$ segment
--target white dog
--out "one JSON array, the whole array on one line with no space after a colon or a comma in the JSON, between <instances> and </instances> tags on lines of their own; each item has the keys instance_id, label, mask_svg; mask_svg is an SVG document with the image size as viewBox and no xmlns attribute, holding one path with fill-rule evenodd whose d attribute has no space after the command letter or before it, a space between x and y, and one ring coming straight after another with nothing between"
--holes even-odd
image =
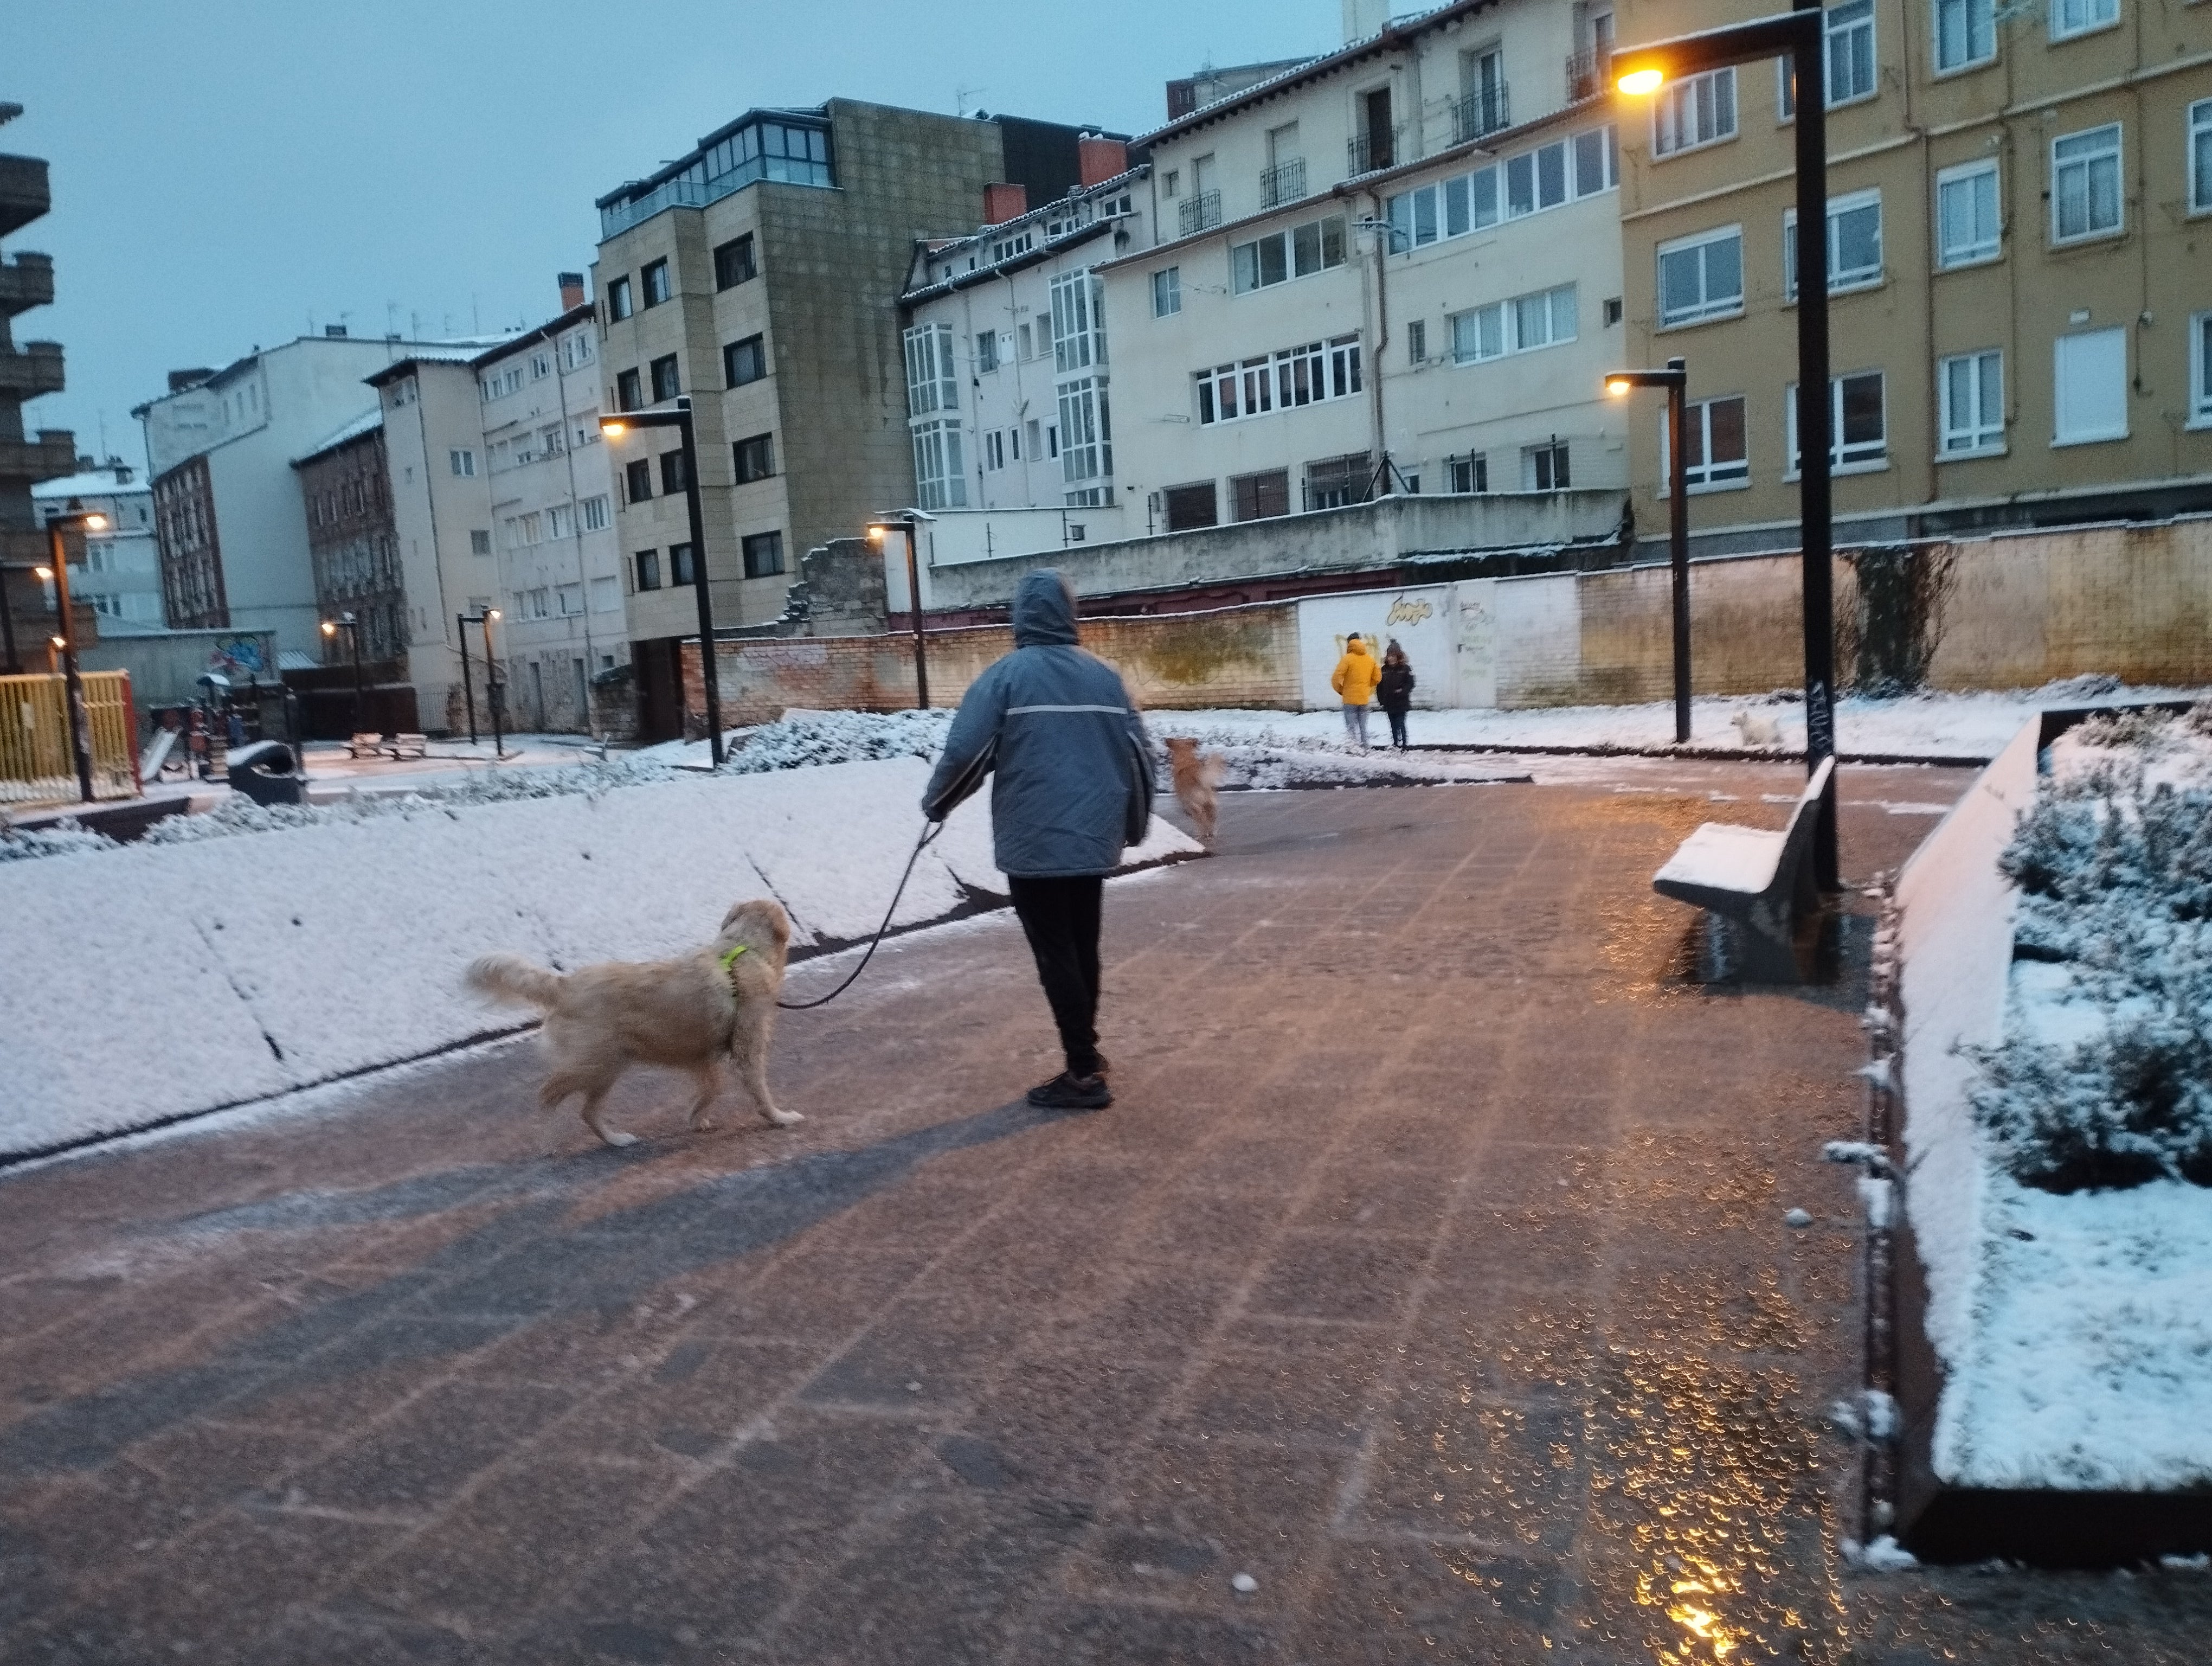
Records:
<instances>
[{"instance_id":1,"label":"white dog","mask_svg":"<svg viewBox=\"0 0 2212 1666\"><path fill-rule=\"evenodd\" d=\"M1762 715L1747 708L1735 713L1732 721L1740 732L1742 744L1746 748L1769 748L1780 746L1783 742L1778 720Z\"/></svg>"},{"instance_id":2,"label":"white dog","mask_svg":"<svg viewBox=\"0 0 2212 1666\"><path fill-rule=\"evenodd\" d=\"M575 1093L583 1093L582 1120L605 1143L617 1148L635 1143L634 1134L608 1129L600 1120L600 1104L616 1080L635 1062L688 1070L699 1085L690 1113L693 1129L712 1128L708 1110L720 1090L720 1060L729 1055L763 1119L777 1127L800 1122L801 1116L775 1106L764 1073L776 1002L783 982L790 926L784 908L770 899L740 902L729 909L714 943L684 957L653 963L605 963L564 975L546 970L514 954L494 954L475 960L465 975L470 987L498 1000L537 1006L546 1013L543 1033L554 1065L539 1091L540 1104L550 1110Z\"/></svg>"}]
</instances>

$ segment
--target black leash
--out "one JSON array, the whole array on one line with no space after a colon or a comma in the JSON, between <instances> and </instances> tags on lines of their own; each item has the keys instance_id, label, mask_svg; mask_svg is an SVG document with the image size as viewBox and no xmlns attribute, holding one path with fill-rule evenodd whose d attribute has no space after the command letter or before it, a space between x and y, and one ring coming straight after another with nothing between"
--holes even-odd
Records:
<instances>
[{"instance_id":1,"label":"black leash","mask_svg":"<svg viewBox=\"0 0 2212 1666\"><path fill-rule=\"evenodd\" d=\"M844 981L827 994L815 1000L799 1002L778 1000L777 1007L786 1010L805 1010L826 1004L849 988L868 964L887 930L920 854L943 829L942 820L927 823L908 861L886 913L861 959Z\"/></svg>"}]
</instances>

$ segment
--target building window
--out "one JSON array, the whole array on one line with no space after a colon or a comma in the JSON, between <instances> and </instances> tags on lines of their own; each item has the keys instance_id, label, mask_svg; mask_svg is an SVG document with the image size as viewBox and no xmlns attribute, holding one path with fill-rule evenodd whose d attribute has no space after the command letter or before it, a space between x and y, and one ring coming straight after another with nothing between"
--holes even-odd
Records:
<instances>
[{"instance_id":1,"label":"building window","mask_svg":"<svg viewBox=\"0 0 2212 1666\"><path fill-rule=\"evenodd\" d=\"M688 483L685 465L686 453L681 448L664 453L659 459L661 485L664 495L675 496L685 492Z\"/></svg>"},{"instance_id":2,"label":"building window","mask_svg":"<svg viewBox=\"0 0 2212 1666\"><path fill-rule=\"evenodd\" d=\"M1058 391L1059 428L1064 482L1070 486L1111 475L1113 470L1109 414L1103 378L1086 378L1061 386Z\"/></svg>"},{"instance_id":3,"label":"building window","mask_svg":"<svg viewBox=\"0 0 2212 1666\"><path fill-rule=\"evenodd\" d=\"M744 577L749 578L771 577L785 571L781 532L775 531L746 536L741 542Z\"/></svg>"},{"instance_id":4,"label":"building window","mask_svg":"<svg viewBox=\"0 0 2212 1666\"><path fill-rule=\"evenodd\" d=\"M2191 213L2212 212L2212 98L2194 102L2187 111L2188 138L2189 204Z\"/></svg>"},{"instance_id":5,"label":"building window","mask_svg":"<svg viewBox=\"0 0 2212 1666\"><path fill-rule=\"evenodd\" d=\"M1002 471L1007 461L1006 442L1008 431L994 429L982 435L981 466L987 472Z\"/></svg>"},{"instance_id":6,"label":"building window","mask_svg":"<svg viewBox=\"0 0 2212 1666\"><path fill-rule=\"evenodd\" d=\"M641 269L641 277L644 307L650 307L671 299L672 290L668 263L665 258L649 263Z\"/></svg>"},{"instance_id":7,"label":"building window","mask_svg":"<svg viewBox=\"0 0 2212 1666\"><path fill-rule=\"evenodd\" d=\"M659 559L657 550L647 549L637 552L635 557L635 582L637 589L641 592L659 589L661 586Z\"/></svg>"},{"instance_id":8,"label":"building window","mask_svg":"<svg viewBox=\"0 0 2212 1666\"><path fill-rule=\"evenodd\" d=\"M2118 17L2118 0L2051 0L2049 27L2051 40L2063 40L2117 23Z\"/></svg>"},{"instance_id":9,"label":"building window","mask_svg":"<svg viewBox=\"0 0 2212 1666\"><path fill-rule=\"evenodd\" d=\"M903 332L910 416L918 416L941 410L957 410L959 392L951 331L946 325L917 325Z\"/></svg>"},{"instance_id":10,"label":"building window","mask_svg":"<svg viewBox=\"0 0 2212 1666\"><path fill-rule=\"evenodd\" d=\"M586 367L594 361L594 350L592 335L588 330L577 330L563 339L562 346L562 363L564 368L572 370Z\"/></svg>"},{"instance_id":11,"label":"building window","mask_svg":"<svg viewBox=\"0 0 2212 1666\"><path fill-rule=\"evenodd\" d=\"M653 360L650 366L653 398L656 403L670 400L678 397L681 392L678 356L672 354Z\"/></svg>"},{"instance_id":12,"label":"building window","mask_svg":"<svg viewBox=\"0 0 2212 1666\"><path fill-rule=\"evenodd\" d=\"M1742 396L1729 396L1687 404L1684 415L1685 452L1684 470L1686 489L1692 493L1741 484L1748 480L1746 403ZM1666 496L1672 478L1666 423L1662 415L1660 429L1660 495Z\"/></svg>"},{"instance_id":13,"label":"building window","mask_svg":"<svg viewBox=\"0 0 2212 1666\"><path fill-rule=\"evenodd\" d=\"M1833 471L1858 471L1886 466L1886 416L1883 374L1878 371L1832 378L1831 384L1831 467ZM1790 460L1790 477L1796 477L1800 469L1796 386L1791 383L1785 391L1787 450Z\"/></svg>"},{"instance_id":14,"label":"building window","mask_svg":"<svg viewBox=\"0 0 2212 1666\"><path fill-rule=\"evenodd\" d=\"M569 505L557 505L548 508L547 514L549 538L557 540L571 538L575 531L574 511Z\"/></svg>"},{"instance_id":15,"label":"building window","mask_svg":"<svg viewBox=\"0 0 2212 1666\"><path fill-rule=\"evenodd\" d=\"M610 525L608 500L605 495L596 495L582 501L580 505L580 522L583 530L587 532L605 530Z\"/></svg>"},{"instance_id":16,"label":"building window","mask_svg":"<svg viewBox=\"0 0 2212 1666\"><path fill-rule=\"evenodd\" d=\"M723 353L726 386L736 387L763 379L768 374L763 336L756 335L726 345Z\"/></svg>"},{"instance_id":17,"label":"building window","mask_svg":"<svg viewBox=\"0 0 2212 1666\"><path fill-rule=\"evenodd\" d=\"M757 277L753 233L747 233L732 240L719 246L713 252L717 289L726 289Z\"/></svg>"},{"instance_id":18,"label":"building window","mask_svg":"<svg viewBox=\"0 0 2212 1666\"><path fill-rule=\"evenodd\" d=\"M2065 242L2116 233L2123 228L2123 214L2120 185L2121 124L2112 125L2055 139L2052 144L2052 235L2054 242Z\"/></svg>"},{"instance_id":19,"label":"building window","mask_svg":"<svg viewBox=\"0 0 2212 1666\"><path fill-rule=\"evenodd\" d=\"M1878 189L1830 199L1827 208L1829 292L1832 294L1878 285L1883 276L1881 199ZM1784 210L1784 240L1786 300L1794 301L1797 296L1796 230L1795 210Z\"/></svg>"},{"instance_id":20,"label":"building window","mask_svg":"<svg viewBox=\"0 0 2212 1666\"><path fill-rule=\"evenodd\" d=\"M472 477L477 474L477 455L472 448L454 448L449 451L449 465L451 472L454 477Z\"/></svg>"},{"instance_id":21,"label":"building window","mask_svg":"<svg viewBox=\"0 0 2212 1666\"><path fill-rule=\"evenodd\" d=\"M2195 314L2190 321L2187 349L2190 360L2191 396L2189 426L2194 428L2212 426L2212 311Z\"/></svg>"},{"instance_id":22,"label":"building window","mask_svg":"<svg viewBox=\"0 0 2212 1666\"><path fill-rule=\"evenodd\" d=\"M1469 495L1486 493L1489 489L1486 453L1471 453L1446 459L1445 465L1449 492L1455 495Z\"/></svg>"},{"instance_id":23,"label":"building window","mask_svg":"<svg viewBox=\"0 0 2212 1666\"><path fill-rule=\"evenodd\" d=\"M1217 367L1194 374L1200 424L1207 425L1356 395L1362 388L1359 341L1356 335L1349 335Z\"/></svg>"},{"instance_id":24,"label":"building window","mask_svg":"<svg viewBox=\"0 0 2212 1666\"><path fill-rule=\"evenodd\" d=\"M1426 359L1425 319L1412 319L1406 324L1407 355L1409 362L1419 363Z\"/></svg>"},{"instance_id":25,"label":"building window","mask_svg":"<svg viewBox=\"0 0 2212 1666\"><path fill-rule=\"evenodd\" d=\"M1530 491L1561 491L1571 487L1570 451L1568 443L1554 439L1540 445L1522 448L1522 489Z\"/></svg>"},{"instance_id":26,"label":"building window","mask_svg":"<svg viewBox=\"0 0 2212 1666\"><path fill-rule=\"evenodd\" d=\"M603 576L592 579L590 582L591 611L605 612L618 611L621 605L622 586L616 577Z\"/></svg>"},{"instance_id":27,"label":"building window","mask_svg":"<svg viewBox=\"0 0 2212 1666\"><path fill-rule=\"evenodd\" d=\"M1103 317L1103 281L1084 271L1054 277L1049 287L1055 374L1066 374L1105 363L1106 356Z\"/></svg>"},{"instance_id":28,"label":"building window","mask_svg":"<svg viewBox=\"0 0 2212 1666\"><path fill-rule=\"evenodd\" d=\"M641 503L650 500L653 495L652 482L653 467L650 459L638 459L625 465L625 477L628 502L632 504Z\"/></svg>"},{"instance_id":29,"label":"building window","mask_svg":"<svg viewBox=\"0 0 2212 1666\"><path fill-rule=\"evenodd\" d=\"M611 321L619 321L631 318L634 311L630 283L627 275L612 279L607 289L608 314Z\"/></svg>"},{"instance_id":30,"label":"building window","mask_svg":"<svg viewBox=\"0 0 2212 1666\"><path fill-rule=\"evenodd\" d=\"M580 615L585 611L584 587L581 582L561 584L556 587L557 613L564 617Z\"/></svg>"},{"instance_id":31,"label":"building window","mask_svg":"<svg viewBox=\"0 0 2212 1666\"><path fill-rule=\"evenodd\" d=\"M2118 327L2056 337L2054 344L2055 446L2063 446L2124 439L2129 432L2127 405L2127 331Z\"/></svg>"},{"instance_id":32,"label":"building window","mask_svg":"<svg viewBox=\"0 0 2212 1666\"><path fill-rule=\"evenodd\" d=\"M1474 362L1569 342L1577 338L1576 285L1571 284L1480 307L1451 316L1454 359L1460 363Z\"/></svg>"},{"instance_id":33,"label":"building window","mask_svg":"<svg viewBox=\"0 0 2212 1666\"><path fill-rule=\"evenodd\" d=\"M618 373L616 388L616 404L618 410L627 412L641 409L644 404L641 373L635 368Z\"/></svg>"},{"instance_id":34,"label":"building window","mask_svg":"<svg viewBox=\"0 0 2212 1666\"><path fill-rule=\"evenodd\" d=\"M1340 215L1309 222L1231 248L1232 291L1239 295L1342 265L1346 258L1345 218Z\"/></svg>"},{"instance_id":35,"label":"building window","mask_svg":"<svg viewBox=\"0 0 2212 1666\"><path fill-rule=\"evenodd\" d=\"M1179 266L1171 266L1154 272L1151 276L1153 314L1156 318L1170 316L1181 313Z\"/></svg>"},{"instance_id":36,"label":"building window","mask_svg":"<svg viewBox=\"0 0 2212 1666\"><path fill-rule=\"evenodd\" d=\"M679 587L692 585L696 581L693 562L693 547L689 542L668 546L669 579L672 586Z\"/></svg>"},{"instance_id":37,"label":"building window","mask_svg":"<svg viewBox=\"0 0 2212 1666\"><path fill-rule=\"evenodd\" d=\"M769 477L775 474L773 435L765 434L734 442L733 448L736 483L742 485Z\"/></svg>"},{"instance_id":38,"label":"building window","mask_svg":"<svg viewBox=\"0 0 2212 1666\"><path fill-rule=\"evenodd\" d=\"M957 419L939 419L915 424L911 435L920 508L930 511L966 507L964 467L962 429Z\"/></svg>"},{"instance_id":39,"label":"building window","mask_svg":"<svg viewBox=\"0 0 2212 1666\"><path fill-rule=\"evenodd\" d=\"M1974 264L1996 259L2001 252L2002 228L2000 216L1999 164L1995 158L1940 171L1936 178L1938 235L1937 263L1941 269Z\"/></svg>"},{"instance_id":40,"label":"building window","mask_svg":"<svg viewBox=\"0 0 2212 1666\"><path fill-rule=\"evenodd\" d=\"M978 374L994 372L999 367L998 345L998 333L994 330L976 333L975 338L975 368Z\"/></svg>"},{"instance_id":41,"label":"building window","mask_svg":"<svg viewBox=\"0 0 2212 1666\"><path fill-rule=\"evenodd\" d=\"M1954 70L1991 61L1996 58L1995 0L1935 0L1936 64L1939 72Z\"/></svg>"},{"instance_id":42,"label":"building window","mask_svg":"<svg viewBox=\"0 0 2212 1666\"><path fill-rule=\"evenodd\" d=\"M1731 226L1659 246L1657 255L1660 324L1667 328L1742 313L1744 289L1741 226Z\"/></svg>"},{"instance_id":43,"label":"building window","mask_svg":"<svg viewBox=\"0 0 2212 1666\"><path fill-rule=\"evenodd\" d=\"M549 352L539 352L532 355L530 361L530 374L532 380L543 380L552 373L552 357Z\"/></svg>"},{"instance_id":44,"label":"building window","mask_svg":"<svg viewBox=\"0 0 2212 1666\"><path fill-rule=\"evenodd\" d=\"M1289 512L1287 471L1279 469L1231 477L1229 483L1233 520L1242 522L1286 515Z\"/></svg>"},{"instance_id":45,"label":"building window","mask_svg":"<svg viewBox=\"0 0 2212 1666\"><path fill-rule=\"evenodd\" d=\"M2003 449L2005 429L2001 351L1990 350L1942 358L1937 368L1942 416L1941 453L1946 457L1990 453Z\"/></svg>"},{"instance_id":46,"label":"building window","mask_svg":"<svg viewBox=\"0 0 2212 1666\"><path fill-rule=\"evenodd\" d=\"M1167 531L1171 532L1212 526L1218 524L1218 509L1216 482L1210 480L1167 488L1163 495Z\"/></svg>"},{"instance_id":47,"label":"building window","mask_svg":"<svg viewBox=\"0 0 2212 1666\"><path fill-rule=\"evenodd\" d=\"M1873 96L1875 88L1875 48L1873 0L1844 0L1844 3L1831 6L1825 12L1824 58L1829 108ZM1780 112L1784 121L1794 118L1796 87L1791 62L1787 57L1776 60Z\"/></svg>"},{"instance_id":48,"label":"building window","mask_svg":"<svg viewBox=\"0 0 2212 1666\"><path fill-rule=\"evenodd\" d=\"M470 535L471 554L477 556L489 556L493 553L491 536L489 529L471 529Z\"/></svg>"},{"instance_id":49,"label":"building window","mask_svg":"<svg viewBox=\"0 0 2212 1666\"><path fill-rule=\"evenodd\" d=\"M1359 453L1314 461L1304 465L1304 508L1307 512L1369 502L1373 468L1370 453Z\"/></svg>"},{"instance_id":50,"label":"building window","mask_svg":"<svg viewBox=\"0 0 2212 1666\"><path fill-rule=\"evenodd\" d=\"M1654 106L1654 155L1668 155L1732 137L1736 132L1735 67L1729 66L1673 82L1662 88Z\"/></svg>"}]
</instances>

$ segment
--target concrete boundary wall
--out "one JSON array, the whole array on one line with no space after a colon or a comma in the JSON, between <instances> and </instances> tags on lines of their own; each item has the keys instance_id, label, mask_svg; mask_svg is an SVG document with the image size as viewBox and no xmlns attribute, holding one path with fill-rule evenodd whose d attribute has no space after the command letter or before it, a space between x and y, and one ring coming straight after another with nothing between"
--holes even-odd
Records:
<instances>
[{"instance_id":1,"label":"concrete boundary wall","mask_svg":"<svg viewBox=\"0 0 2212 1666\"><path fill-rule=\"evenodd\" d=\"M1347 630L1402 637L1414 659L1422 704L1515 708L1662 701L1672 692L1670 573L1662 565L1462 581L1174 614L1084 620L1084 643L1122 670L1141 704L1161 708L1236 707L1291 709L1326 704L1327 669ZM2212 684L2212 514L2139 525L2112 525L1853 550L1839 553L1832 575L1838 685L1869 692L2024 688L2085 672L2106 672L2143 685ZM1701 694L1754 694L1802 681L1802 562L1790 551L1695 561L1692 575L1693 687ZM717 646L724 712L732 724L768 721L787 707L892 709L915 702L911 640L902 635L728 640ZM1008 628L978 625L927 633L933 702L952 704L981 669L1012 646ZM690 709L704 710L696 641L685 647Z\"/></svg>"}]
</instances>

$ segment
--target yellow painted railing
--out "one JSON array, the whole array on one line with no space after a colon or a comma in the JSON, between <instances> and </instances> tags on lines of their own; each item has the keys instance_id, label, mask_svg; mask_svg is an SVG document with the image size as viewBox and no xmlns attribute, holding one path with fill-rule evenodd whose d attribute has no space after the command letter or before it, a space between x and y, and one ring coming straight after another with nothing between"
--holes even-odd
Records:
<instances>
[{"instance_id":1,"label":"yellow painted railing","mask_svg":"<svg viewBox=\"0 0 2212 1666\"><path fill-rule=\"evenodd\" d=\"M58 675L0 676L0 803L66 802L79 798L68 723L65 679ZM135 753L136 721L127 672L85 672L82 678L90 733L94 795L99 799L132 798L139 793Z\"/></svg>"}]
</instances>

